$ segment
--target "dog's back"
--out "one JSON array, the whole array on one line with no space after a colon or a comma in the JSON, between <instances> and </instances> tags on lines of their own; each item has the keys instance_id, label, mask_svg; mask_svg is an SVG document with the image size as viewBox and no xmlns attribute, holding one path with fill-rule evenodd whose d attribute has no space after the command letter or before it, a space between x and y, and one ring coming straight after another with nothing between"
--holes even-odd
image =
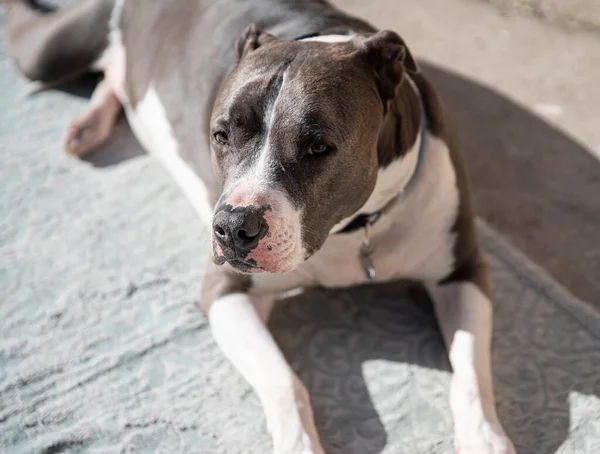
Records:
<instances>
[{"instance_id":1,"label":"dog's back","mask_svg":"<svg viewBox=\"0 0 600 454\"><path fill-rule=\"evenodd\" d=\"M141 0L82 0L60 9L43 5L36 0L2 0L7 10L7 20L5 38L8 53L21 73L31 80L49 84L71 80L89 70L100 69L94 67L110 44L109 35L111 28L119 29L129 53L135 56L128 78L148 77L160 71L164 73L172 71L174 58L179 66L187 62L201 67L188 69L202 75L202 66L211 65L210 75L217 74L221 77L235 63L235 42L249 23L255 23L262 28L274 28L282 38L294 39L313 30L329 29L333 32L345 32L350 29L360 32L371 32L376 30L365 22L341 12L323 0L256 0L248 1L224 0L212 1L166 0L158 2L149 2ZM222 67L222 71L215 71L215 66Z\"/></svg>"}]
</instances>

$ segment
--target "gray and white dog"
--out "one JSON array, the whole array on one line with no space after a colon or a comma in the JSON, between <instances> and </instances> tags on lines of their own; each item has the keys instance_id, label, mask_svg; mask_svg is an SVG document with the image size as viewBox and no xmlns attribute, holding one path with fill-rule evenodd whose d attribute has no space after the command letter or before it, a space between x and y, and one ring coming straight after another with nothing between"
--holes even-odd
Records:
<instances>
[{"instance_id":1,"label":"gray and white dog","mask_svg":"<svg viewBox=\"0 0 600 454\"><path fill-rule=\"evenodd\" d=\"M492 310L487 272L475 234L469 189L454 136L435 90L422 73L402 39L392 31L378 31L364 21L344 14L323 0L84 0L59 10L43 7L33 0L4 0L7 8L7 48L18 69L29 79L46 84L67 81L91 70L105 73L95 90L88 109L70 125L66 139L67 152L81 156L107 140L122 109L139 141L169 172L211 230L212 262L208 268L200 305L210 322L214 336L222 351L255 390L262 403L276 454L323 453L306 389L293 372L264 324L276 296L293 289L315 286L336 287L406 278L422 282L433 300L454 373L450 393L457 453L466 454L507 454L515 452L497 417L493 391L490 354Z\"/></svg>"}]
</instances>

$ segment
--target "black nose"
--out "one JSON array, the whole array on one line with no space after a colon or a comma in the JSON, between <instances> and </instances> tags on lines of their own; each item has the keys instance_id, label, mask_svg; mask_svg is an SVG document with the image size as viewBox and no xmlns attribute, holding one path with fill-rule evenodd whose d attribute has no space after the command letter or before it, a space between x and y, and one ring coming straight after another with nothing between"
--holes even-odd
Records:
<instances>
[{"instance_id":1,"label":"black nose","mask_svg":"<svg viewBox=\"0 0 600 454\"><path fill-rule=\"evenodd\" d=\"M241 253L246 253L255 248L262 237L264 237L267 231L267 226L264 216L264 211L250 207L246 208L238 208L231 210L226 207L217 212L213 220L213 227L214 235L221 245L233 249Z\"/></svg>"}]
</instances>

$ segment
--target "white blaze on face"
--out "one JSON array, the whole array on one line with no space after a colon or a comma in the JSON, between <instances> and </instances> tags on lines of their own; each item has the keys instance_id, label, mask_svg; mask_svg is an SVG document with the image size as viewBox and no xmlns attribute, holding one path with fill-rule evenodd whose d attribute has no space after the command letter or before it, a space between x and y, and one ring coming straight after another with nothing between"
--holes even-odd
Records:
<instances>
[{"instance_id":1,"label":"white blaze on face","mask_svg":"<svg viewBox=\"0 0 600 454\"><path fill-rule=\"evenodd\" d=\"M270 272L284 272L291 271L303 261L306 255L302 240L301 210L294 208L288 196L279 189L275 189L273 184L274 172L278 163L275 157L277 151L272 149L270 138L276 122L276 110L279 99L279 94L285 86L285 72L279 91L266 115L265 122L266 128L264 145L252 164L247 170L233 178L224 191L228 195L224 203L234 208L254 206L258 208L266 206L271 207L265 213L264 217L268 227L267 235L261 239L256 247L246 258L255 260L258 266Z\"/></svg>"}]
</instances>

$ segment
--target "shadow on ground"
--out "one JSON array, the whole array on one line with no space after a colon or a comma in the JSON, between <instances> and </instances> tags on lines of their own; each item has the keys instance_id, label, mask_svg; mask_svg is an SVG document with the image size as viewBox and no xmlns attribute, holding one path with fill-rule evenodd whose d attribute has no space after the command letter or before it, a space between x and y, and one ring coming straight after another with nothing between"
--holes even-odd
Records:
<instances>
[{"instance_id":1,"label":"shadow on ground","mask_svg":"<svg viewBox=\"0 0 600 454\"><path fill-rule=\"evenodd\" d=\"M508 237L515 246L547 271L575 295L600 309L600 198L600 162L577 142L506 97L489 88L461 76L425 63L424 69L440 91L459 133L466 163L473 186L477 213L499 232Z\"/></svg>"},{"instance_id":2,"label":"shadow on ground","mask_svg":"<svg viewBox=\"0 0 600 454\"><path fill-rule=\"evenodd\" d=\"M317 424L326 452L333 454L422 453L452 453L452 426L448 404L450 369L445 348L429 301L424 291L418 287L398 283L341 290L313 290L283 302L275 309L270 323L272 331L292 366L309 390ZM589 422L600 394L600 386L597 375L587 361L582 365L581 354L599 358L593 351L600 345L598 335L585 330L572 334L583 327L554 305L555 301L525 278L521 289L513 280L524 277L514 274L501 284L502 290L495 295L497 301L493 356L495 387L499 417L520 454L567 452L591 453L600 435ZM580 426L579 435L570 435L570 428ZM544 333L539 324L553 333ZM495 276L501 275L503 271L496 269ZM577 438L586 436L587 443Z\"/></svg>"},{"instance_id":3,"label":"shadow on ground","mask_svg":"<svg viewBox=\"0 0 600 454\"><path fill-rule=\"evenodd\" d=\"M381 419L386 408L376 409L375 401L381 406L382 394L389 393L385 398L388 404L395 403L394 415L384 415L404 422L393 430L394 438L405 438L411 441L419 437L410 421L421 419L415 414L410 415L407 411L414 405L426 404L419 411L421 417L428 403L418 401L418 389L427 383L437 389L445 387L442 376L420 374L418 383L414 381L416 369L410 366L396 369L392 375L389 370L384 371L385 379L366 380L366 363L383 360L396 364L413 365L449 373L450 368L431 305L423 290L413 285L400 283L373 287L367 286L338 291L314 290L283 302L273 311L270 326L284 353L309 391L317 423L326 453L371 454L379 453L390 444L396 446L395 440L388 440L388 434ZM450 430L448 421L444 421L443 410L438 413L429 409L433 425L423 420L421 437L434 445L444 443L443 438ZM405 452L432 452L425 444L419 449L415 446ZM437 404L444 406L443 400L448 396L446 392ZM381 381L370 389L367 382ZM448 452L442 449L436 452Z\"/></svg>"}]
</instances>

